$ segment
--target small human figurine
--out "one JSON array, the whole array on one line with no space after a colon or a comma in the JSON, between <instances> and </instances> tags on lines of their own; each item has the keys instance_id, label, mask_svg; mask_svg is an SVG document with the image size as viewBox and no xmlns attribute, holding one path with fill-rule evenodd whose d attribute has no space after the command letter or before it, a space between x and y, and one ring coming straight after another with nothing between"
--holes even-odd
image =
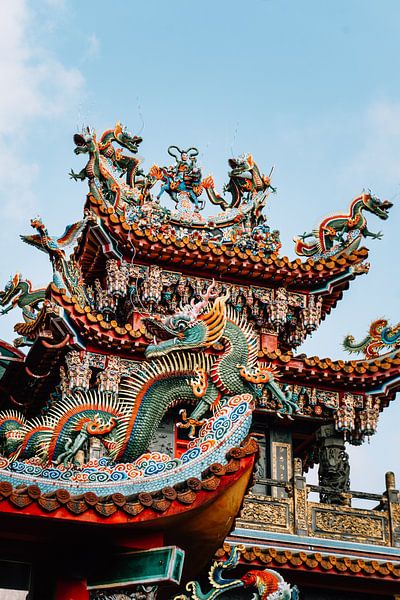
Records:
<instances>
[{"instance_id":1,"label":"small human figurine","mask_svg":"<svg viewBox=\"0 0 400 600\"><path fill-rule=\"evenodd\" d=\"M155 169L153 173L157 173L156 177L164 182L157 197L158 201L165 191L178 205L180 192L186 192L197 210L201 210L204 206L204 202L197 200L202 191L201 181L202 179L202 173L197 163L198 149L193 147L186 150L182 150L176 146L169 146L168 153L175 158L176 164L169 166Z\"/></svg>"}]
</instances>

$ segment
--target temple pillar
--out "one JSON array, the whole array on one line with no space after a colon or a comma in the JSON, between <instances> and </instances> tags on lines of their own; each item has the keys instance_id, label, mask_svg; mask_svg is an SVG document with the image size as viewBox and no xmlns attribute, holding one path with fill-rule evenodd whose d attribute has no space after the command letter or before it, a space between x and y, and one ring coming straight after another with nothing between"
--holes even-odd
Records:
<instances>
[{"instance_id":1,"label":"temple pillar","mask_svg":"<svg viewBox=\"0 0 400 600\"><path fill-rule=\"evenodd\" d=\"M388 505L390 527L391 545L395 547L400 547L400 496L399 492L396 488L395 476L393 472L386 472L386 494Z\"/></svg>"},{"instance_id":2,"label":"temple pillar","mask_svg":"<svg viewBox=\"0 0 400 600\"><path fill-rule=\"evenodd\" d=\"M269 470L268 476L273 479L288 482L292 479L292 465L293 461L292 452L292 438L290 430L280 429L271 429L269 433ZM280 498L287 498L287 493L285 489L280 487L273 487L271 491L272 496Z\"/></svg>"},{"instance_id":3,"label":"temple pillar","mask_svg":"<svg viewBox=\"0 0 400 600\"><path fill-rule=\"evenodd\" d=\"M294 519L295 535L308 535L308 523L307 500L307 488L306 479L303 473L302 462L300 458L295 458L293 463L294 467L293 484L294 508Z\"/></svg>"},{"instance_id":4,"label":"temple pillar","mask_svg":"<svg viewBox=\"0 0 400 600\"><path fill-rule=\"evenodd\" d=\"M349 499L345 496L350 488L350 471L349 458L345 448L344 435L336 431L333 425L324 425L317 431L317 438L319 445L319 467L318 474L320 487L325 488L320 493L320 501L328 504L349 505Z\"/></svg>"}]
</instances>

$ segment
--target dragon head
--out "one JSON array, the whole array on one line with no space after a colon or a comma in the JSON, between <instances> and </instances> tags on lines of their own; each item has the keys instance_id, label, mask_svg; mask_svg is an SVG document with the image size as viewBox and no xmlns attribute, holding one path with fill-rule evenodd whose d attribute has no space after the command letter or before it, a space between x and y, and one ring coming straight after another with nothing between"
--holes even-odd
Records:
<instances>
[{"instance_id":1,"label":"dragon head","mask_svg":"<svg viewBox=\"0 0 400 600\"><path fill-rule=\"evenodd\" d=\"M253 169L254 163L252 156L244 154L238 157L229 159L228 162L232 170L229 174L230 177L251 178L251 170Z\"/></svg>"},{"instance_id":2,"label":"dragon head","mask_svg":"<svg viewBox=\"0 0 400 600\"><path fill-rule=\"evenodd\" d=\"M3 306L11 299L21 279L20 273L16 273L13 277L11 277L4 287L4 291L0 291L0 305Z\"/></svg>"},{"instance_id":3,"label":"dragon head","mask_svg":"<svg viewBox=\"0 0 400 600\"><path fill-rule=\"evenodd\" d=\"M133 153L137 153L139 146L143 140L143 138L139 136L135 136L124 127L118 122L114 129L114 135L117 142L122 146Z\"/></svg>"},{"instance_id":4,"label":"dragon head","mask_svg":"<svg viewBox=\"0 0 400 600\"><path fill-rule=\"evenodd\" d=\"M385 220L389 217L388 212L393 205L389 200L382 201L377 197L368 192L369 193L363 193L362 199L364 206L365 210L374 214L380 218L380 219Z\"/></svg>"},{"instance_id":5,"label":"dragon head","mask_svg":"<svg viewBox=\"0 0 400 600\"><path fill-rule=\"evenodd\" d=\"M225 306L226 296L215 298L211 308L203 314L213 294L215 283L213 282L200 302L185 306L178 312L165 318L149 317L143 320L146 328L154 337L153 343L148 346L145 352L146 358L156 358L174 352L189 350L194 351L209 347L218 341L222 335L226 324L226 310Z\"/></svg>"},{"instance_id":6,"label":"dragon head","mask_svg":"<svg viewBox=\"0 0 400 600\"><path fill-rule=\"evenodd\" d=\"M73 136L73 140L75 144L74 154L77 154L94 152L96 149L96 133L87 127L81 132L83 133L78 133Z\"/></svg>"}]
</instances>

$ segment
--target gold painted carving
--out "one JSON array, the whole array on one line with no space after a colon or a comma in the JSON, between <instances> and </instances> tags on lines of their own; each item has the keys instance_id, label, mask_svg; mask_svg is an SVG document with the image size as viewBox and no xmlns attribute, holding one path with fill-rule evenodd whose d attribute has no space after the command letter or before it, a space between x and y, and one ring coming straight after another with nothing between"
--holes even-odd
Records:
<instances>
[{"instance_id":1,"label":"gold painted carving","mask_svg":"<svg viewBox=\"0 0 400 600\"><path fill-rule=\"evenodd\" d=\"M390 520L392 540L392 545L398 546L400 543L400 504L396 503L390 503L389 507L390 513Z\"/></svg>"},{"instance_id":2,"label":"gold painted carving","mask_svg":"<svg viewBox=\"0 0 400 600\"><path fill-rule=\"evenodd\" d=\"M307 493L306 489L295 489L295 509L296 529L307 531L308 530L307 515Z\"/></svg>"},{"instance_id":3,"label":"gold painted carving","mask_svg":"<svg viewBox=\"0 0 400 600\"><path fill-rule=\"evenodd\" d=\"M335 510L323 510L316 508L311 509L313 513L314 533L316 534L321 533L325 534L345 536L354 538L355 541L361 538L372 540L373 539L385 543L385 530L383 521L383 517L375 518L370 515L364 514L356 514L342 511L339 507ZM328 537L328 535L322 535L322 537Z\"/></svg>"},{"instance_id":4,"label":"gold painted carving","mask_svg":"<svg viewBox=\"0 0 400 600\"><path fill-rule=\"evenodd\" d=\"M246 523L239 523L244 526L251 524L251 527L257 529L264 529L273 527L277 527L280 529L289 529L289 504L283 500L278 502L270 497L265 497L265 501L254 501L246 499L240 516L240 522L245 521Z\"/></svg>"}]
</instances>

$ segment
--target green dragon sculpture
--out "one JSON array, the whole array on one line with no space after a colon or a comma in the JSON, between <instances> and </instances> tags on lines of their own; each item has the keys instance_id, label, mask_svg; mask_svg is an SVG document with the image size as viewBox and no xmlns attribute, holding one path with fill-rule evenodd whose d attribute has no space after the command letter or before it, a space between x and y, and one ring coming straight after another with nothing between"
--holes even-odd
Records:
<instances>
[{"instance_id":1,"label":"green dragon sculpture","mask_svg":"<svg viewBox=\"0 0 400 600\"><path fill-rule=\"evenodd\" d=\"M388 201L382 201L368 192L364 192L351 202L348 214L337 214L325 218L313 232L294 238L296 253L301 256L314 256L320 258L343 253L348 253L357 249L362 239L368 237L381 240L382 232L374 233L370 232L367 227L367 222L364 212L368 212L377 216L384 221L388 218L388 210L394 205ZM316 238L310 243L305 243L306 238Z\"/></svg>"},{"instance_id":2,"label":"green dragon sculpture","mask_svg":"<svg viewBox=\"0 0 400 600\"><path fill-rule=\"evenodd\" d=\"M146 318L146 327L161 341L149 345L146 352L147 360L136 374L123 382L118 395L102 394L95 390L61 400L49 410L46 416L28 421L21 415L15 412L0 413L0 435L4 455L19 460L39 456L45 464L72 464L77 462L77 454L92 435L99 438L107 449L110 456L115 462L132 462L147 450L151 439L168 408L178 405L195 405L188 421L191 426L200 425L199 420L211 408L216 408L227 397L246 392L257 397L265 386L282 406L281 411L291 413L299 409L288 391L284 392L275 381L271 370L257 367L257 340L248 325L227 310L225 296L217 298L209 305L213 286L211 286L200 302L185 307L178 313L165 319ZM212 353L213 346L218 343L224 348L220 354Z\"/></svg>"},{"instance_id":3,"label":"green dragon sculpture","mask_svg":"<svg viewBox=\"0 0 400 600\"><path fill-rule=\"evenodd\" d=\"M138 169L141 161L137 158L127 155L122 154L120 150L114 148L113 143L117 143L122 147L136 154L139 146L143 140L140 136L136 136L130 133L118 121L113 129L108 130L102 133L100 140L99 145L100 154L105 157L111 160L114 166L121 170L121 172L126 173L126 184L133 188L135 184L135 176L139 174Z\"/></svg>"},{"instance_id":4,"label":"green dragon sculpture","mask_svg":"<svg viewBox=\"0 0 400 600\"><path fill-rule=\"evenodd\" d=\"M45 299L46 288L33 289L30 281L22 278L20 274L16 273L5 285L4 291L0 291L0 306L6 307L0 310L1 315L6 314L17 306L22 309L23 318L27 322L33 321L36 317Z\"/></svg>"},{"instance_id":5,"label":"green dragon sculpture","mask_svg":"<svg viewBox=\"0 0 400 600\"><path fill-rule=\"evenodd\" d=\"M223 596L226 598L232 597L232 591L245 588L252 590L252 600L299 600L299 591L297 587L289 585L283 578L282 575L271 569L257 570L250 570L245 573L241 579L230 579L225 576L226 572L234 569L239 563L240 554L246 549L242 545L233 547L227 559L223 561L215 561L212 565L208 574L208 581L212 588L207 592L203 592L199 581L189 581L186 585L186 589L190 595L182 594L175 596L173 600L213 600L218 597Z\"/></svg>"},{"instance_id":6,"label":"green dragon sculpture","mask_svg":"<svg viewBox=\"0 0 400 600\"><path fill-rule=\"evenodd\" d=\"M251 155L247 155L237 158L232 158L228 161L231 168L229 175L229 182L224 187L224 192L230 192L232 200L229 204L224 197L216 193L214 183L213 176L208 176L202 181L202 185L210 201L214 204L220 206L224 210L236 208L240 205L245 194L251 195L268 190L274 192L277 190L271 186L271 182L272 168L269 176L262 175L258 166L254 161Z\"/></svg>"},{"instance_id":7,"label":"green dragon sculpture","mask_svg":"<svg viewBox=\"0 0 400 600\"><path fill-rule=\"evenodd\" d=\"M75 173L72 168L68 176L75 181L88 179L90 194L99 201L120 211L122 195L125 201L131 201L134 195L133 190L135 183L135 176L139 174L140 159L123 154L111 144L115 142L134 153L136 153L143 138L132 135L122 128L118 122L113 130L108 130L103 133L99 143L95 132L88 127L81 133L75 134L73 138L75 145L74 154L89 154L89 160L79 173ZM126 185L119 181L120 175L126 174Z\"/></svg>"},{"instance_id":8,"label":"green dragon sculpture","mask_svg":"<svg viewBox=\"0 0 400 600\"><path fill-rule=\"evenodd\" d=\"M372 322L370 326L369 331L365 338L356 344L355 339L352 335L346 336L343 342L344 349L350 353L363 354L369 359L377 358L382 350L390 352L400 347L400 323L394 326L389 326L387 319L379 319Z\"/></svg>"},{"instance_id":9,"label":"green dragon sculpture","mask_svg":"<svg viewBox=\"0 0 400 600\"><path fill-rule=\"evenodd\" d=\"M73 138L75 145L74 153L78 155L83 153L90 155L87 163L79 173L75 173L72 169L69 174L70 178L76 181L88 179L90 195L103 203L105 199L110 205L118 205L120 198L120 185L104 166L101 159L99 145L97 142L96 134L89 129L91 128L87 128L82 134L75 134Z\"/></svg>"}]
</instances>

